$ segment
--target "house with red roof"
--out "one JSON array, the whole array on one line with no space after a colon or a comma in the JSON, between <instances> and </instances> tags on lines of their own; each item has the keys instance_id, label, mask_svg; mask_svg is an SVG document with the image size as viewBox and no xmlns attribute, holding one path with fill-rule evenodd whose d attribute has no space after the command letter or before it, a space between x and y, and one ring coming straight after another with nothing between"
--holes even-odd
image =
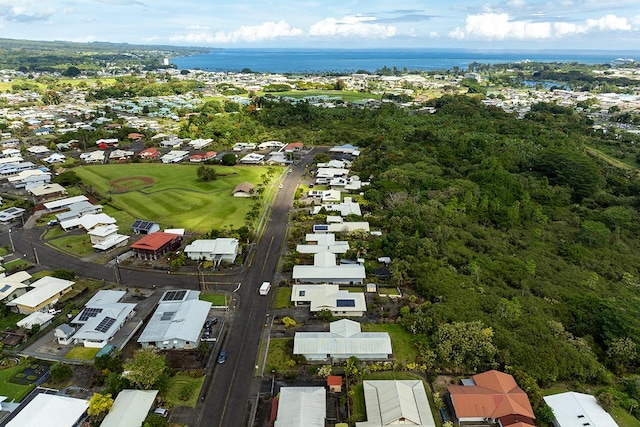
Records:
<instances>
[{"instance_id":1,"label":"house with red roof","mask_svg":"<svg viewBox=\"0 0 640 427\"><path fill-rule=\"evenodd\" d=\"M294 142L286 145L284 149L285 152L297 152L302 150L303 148L303 143L301 142Z\"/></svg>"},{"instance_id":2,"label":"house with red roof","mask_svg":"<svg viewBox=\"0 0 640 427\"><path fill-rule=\"evenodd\" d=\"M143 137L144 139L144 134L139 133L135 132L133 132L128 134L127 138L134 141L138 141L142 140Z\"/></svg>"},{"instance_id":3,"label":"house with red roof","mask_svg":"<svg viewBox=\"0 0 640 427\"><path fill-rule=\"evenodd\" d=\"M524 427L535 426L535 417L528 396L517 384L513 376L496 370L492 370L473 376L469 379L462 380L462 385L452 385L447 388L454 415L454 423L458 425L491 425L497 423L503 427Z\"/></svg>"},{"instance_id":4,"label":"house with red roof","mask_svg":"<svg viewBox=\"0 0 640 427\"><path fill-rule=\"evenodd\" d=\"M150 147L137 153L138 156L143 159L154 159L160 156L162 154L161 153L158 149L154 147Z\"/></svg>"},{"instance_id":5,"label":"house with red roof","mask_svg":"<svg viewBox=\"0 0 640 427\"><path fill-rule=\"evenodd\" d=\"M155 232L146 235L130 246L137 257L147 260L155 260L166 253L178 249L181 245L182 235L160 232Z\"/></svg>"}]
</instances>

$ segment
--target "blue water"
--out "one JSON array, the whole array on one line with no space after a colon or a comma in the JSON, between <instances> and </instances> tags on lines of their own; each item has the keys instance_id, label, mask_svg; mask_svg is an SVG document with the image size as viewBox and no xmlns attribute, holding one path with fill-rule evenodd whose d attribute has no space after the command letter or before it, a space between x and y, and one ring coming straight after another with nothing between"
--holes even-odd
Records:
<instances>
[{"instance_id":1,"label":"blue water","mask_svg":"<svg viewBox=\"0 0 640 427\"><path fill-rule=\"evenodd\" d=\"M610 63L618 58L627 58L640 59L640 51L559 51L550 50L538 51L434 49L271 49L224 49L214 50L209 53L187 57L174 57L170 61L180 69L198 69L210 71L239 71L245 68L258 72L292 73L354 72L361 70L372 72L383 67L414 70L446 70L458 67L465 71L472 62L487 64L518 62L527 60L539 62L575 62L587 64Z\"/></svg>"}]
</instances>

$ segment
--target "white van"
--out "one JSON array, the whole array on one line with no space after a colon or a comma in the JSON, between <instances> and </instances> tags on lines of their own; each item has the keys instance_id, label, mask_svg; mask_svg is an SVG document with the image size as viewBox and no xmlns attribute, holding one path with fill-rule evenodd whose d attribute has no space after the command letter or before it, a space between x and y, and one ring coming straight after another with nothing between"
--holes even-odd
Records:
<instances>
[{"instance_id":1,"label":"white van","mask_svg":"<svg viewBox=\"0 0 640 427\"><path fill-rule=\"evenodd\" d=\"M269 292L271 287L270 282L263 282L259 289L259 294L262 295L267 295Z\"/></svg>"}]
</instances>

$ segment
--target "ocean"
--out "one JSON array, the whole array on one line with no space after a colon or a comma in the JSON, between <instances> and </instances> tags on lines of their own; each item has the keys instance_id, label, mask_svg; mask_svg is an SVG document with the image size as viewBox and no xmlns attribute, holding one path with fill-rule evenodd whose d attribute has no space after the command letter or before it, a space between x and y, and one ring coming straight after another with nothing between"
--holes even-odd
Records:
<instances>
[{"instance_id":1,"label":"ocean","mask_svg":"<svg viewBox=\"0 0 640 427\"><path fill-rule=\"evenodd\" d=\"M465 71L471 63L476 62L485 64L506 63L526 61L547 62L574 62L586 64L610 63L620 59L631 59L640 60L640 51L600 51L560 50L472 50L450 49L276 49L253 49L217 49L205 54L171 58L170 62L180 69L198 69L210 71L239 71L246 69L256 72L283 73L351 73L362 70L369 72L373 72L384 67L413 70L450 70L456 67Z\"/></svg>"}]
</instances>

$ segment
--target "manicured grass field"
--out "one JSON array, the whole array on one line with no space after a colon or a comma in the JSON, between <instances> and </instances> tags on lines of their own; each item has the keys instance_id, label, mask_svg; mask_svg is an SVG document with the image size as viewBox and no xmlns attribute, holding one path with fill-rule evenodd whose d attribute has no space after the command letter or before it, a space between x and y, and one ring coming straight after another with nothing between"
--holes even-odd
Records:
<instances>
[{"instance_id":1,"label":"manicured grass field","mask_svg":"<svg viewBox=\"0 0 640 427\"><path fill-rule=\"evenodd\" d=\"M61 237L48 241L48 244L53 246L61 250L81 257L89 255L95 252L92 246L89 235L84 234L82 235L70 235Z\"/></svg>"},{"instance_id":2,"label":"manicured grass field","mask_svg":"<svg viewBox=\"0 0 640 427\"><path fill-rule=\"evenodd\" d=\"M16 259L4 264L4 266L5 270L9 271L13 269L24 270L32 266L32 265L29 261L22 259Z\"/></svg>"},{"instance_id":3,"label":"manicured grass field","mask_svg":"<svg viewBox=\"0 0 640 427\"><path fill-rule=\"evenodd\" d=\"M275 309L282 308L287 308L292 305L291 300L292 287L283 287L278 287L275 305Z\"/></svg>"},{"instance_id":4,"label":"manicured grass field","mask_svg":"<svg viewBox=\"0 0 640 427\"><path fill-rule=\"evenodd\" d=\"M207 294L201 293L199 297L200 300L206 301L210 302L213 306L225 306L227 305L226 296L223 294Z\"/></svg>"},{"instance_id":5,"label":"manicured grass field","mask_svg":"<svg viewBox=\"0 0 640 427\"><path fill-rule=\"evenodd\" d=\"M205 377L193 378L185 375L177 374L170 379L166 394L167 401L171 407L180 406L186 406L194 408L197 403L197 399L204 382ZM188 400L180 400L181 396L184 398L188 396Z\"/></svg>"},{"instance_id":6,"label":"manicured grass field","mask_svg":"<svg viewBox=\"0 0 640 427\"><path fill-rule=\"evenodd\" d=\"M226 226L236 228L243 225L246 213L250 210L253 203L252 199L232 197L231 192L236 185L246 181L256 185L261 183L260 176L267 172L268 167L230 167L216 166L218 179L208 182L200 182L197 177L197 165L147 164L139 164L82 166L74 169L86 184L93 186L106 196L112 198L111 206L127 213L130 217L157 221L164 227L186 228L190 231L205 232ZM111 181L120 180L117 184L120 188L129 188L131 191L116 193L117 188Z\"/></svg>"},{"instance_id":7,"label":"manicured grass field","mask_svg":"<svg viewBox=\"0 0 640 427\"><path fill-rule=\"evenodd\" d=\"M71 349L65 356L66 359L93 360L100 349L96 348L90 348L77 346Z\"/></svg>"},{"instance_id":8,"label":"manicured grass field","mask_svg":"<svg viewBox=\"0 0 640 427\"><path fill-rule=\"evenodd\" d=\"M398 324L382 324L362 323L362 332L388 332L391 338L393 353L398 362L405 364L415 362L418 355L418 353L413 341L413 336L400 325Z\"/></svg>"},{"instance_id":9,"label":"manicured grass field","mask_svg":"<svg viewBox=\"0 0 640 427\"><path fill-rule=\"evenodd\" d=\"M0 395L8 397L7 401L15 400L16 401L21 401L34 387L34 385L22 385L8 382L12 377L18 373L21 372L27 362L23 361L20 365L10 368L0 369Z\"/></svg>"}]
</instances>

